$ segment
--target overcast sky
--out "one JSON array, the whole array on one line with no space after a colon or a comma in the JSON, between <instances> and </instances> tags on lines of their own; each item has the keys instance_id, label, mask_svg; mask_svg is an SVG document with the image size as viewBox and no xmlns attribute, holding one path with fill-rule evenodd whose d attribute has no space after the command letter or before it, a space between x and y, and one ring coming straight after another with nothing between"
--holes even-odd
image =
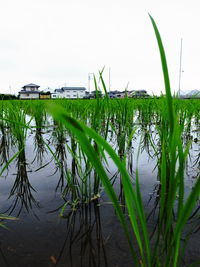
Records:
<instances>
[{"instance_id":1,"label":"overcast sky","mask_svg":"<svg viewBox=\"0 0 200 267\"><path fill-rule=\"evenodd\" d=\"M108 86L109 67L111 71L111 90L123 90L129 82L129 90L140 89L145 89L150 93L158 94L164 88L159 54L152 26L148 15L148 11L154 18L160 31L164 44L167 57L172 89L177 91L178 85L180 46L181 37L183 38L182 73L181 90L200 89L200 0L194 0L74 0L1 0L0 11L0 92L17 93L26 83L35 83L41 86L40 90L49 87L53 89L63 86L81 86L88 87L88 73L97 73L105 65L104 77Z\"/></svg>"}]
</instances>

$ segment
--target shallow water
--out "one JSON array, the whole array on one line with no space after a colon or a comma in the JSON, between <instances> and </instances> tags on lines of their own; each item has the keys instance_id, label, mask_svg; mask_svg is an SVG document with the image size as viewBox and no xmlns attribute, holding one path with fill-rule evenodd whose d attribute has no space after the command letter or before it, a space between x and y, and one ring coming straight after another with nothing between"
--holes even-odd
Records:
<instances>
[{"instance_id":1,"label":"shallow water","mask_svg":"<svg viewBox=\"0 0 200 267\"><path fill-rule=\"evenodd\" d=\"M124 267L134 266L126 239L110 202L102 187L100 197L89 204L79 203L72 208L68 206L61 217L60 214L60 208L66 201L71 200L71 195L67 195L63 200L63 193L66 185L66 181L56 163L55 159L46 147L42 153L41 147L35 145L36 141L36 131L28 132L25 152L26 160L26 164L22 167L23 173L19 175L19 164L17 168L17 159L11 164L8 170L0 180L0 213L10 214L19 218L19 220L13 221L6 221L6 226L8 230L0 227L0 247L1 251L0 260L0 266L24 267L31 266L37 267L42 266L67 266L82 267L95 266ZM149 156L149 151L146 147L140 155L138 166L142 196L147 214L151 212L155 206L159 183L157 180L156 159ZM185 189L189 193L196 179L198 171L198 163L194 166L194 162L199 152L199 143L193 143L191 154L186 174ZM200 247L200 230L190 240L188 249L185 255L185 266L199 259ZM128 160L133 166L129 171L133 178L133 184L134 184L137 153L139 139L133 141ZM55 152L59 144L55 137L52 137L52 130L43 130L42 137L50 145L51 149ZM111 160L108 158L109 174L111 178L117 170ZM66 150L66 166L71 170L73 166L72 158ZM155 217L151 216L148 222L150 233L153 229L156 221ZM120 183L118 174L114 184L116 191L120 195ZM67 145L71 146L71 141L68 135L65 140L61 145ZM11 147L10 151L10 155L15 154L16 148ZM116 136L114 136L113 146L118 150L116 143ZM61 154L58 154L60 161L62 160ZM14 184L16 187L13 191Z\"/></svg>"}]
</instances>

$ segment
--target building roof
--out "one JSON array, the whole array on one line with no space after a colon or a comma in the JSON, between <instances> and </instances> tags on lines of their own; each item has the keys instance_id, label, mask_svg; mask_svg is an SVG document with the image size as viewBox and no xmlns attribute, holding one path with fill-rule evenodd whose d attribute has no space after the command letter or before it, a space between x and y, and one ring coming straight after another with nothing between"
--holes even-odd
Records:
<instances>
[{"instance_id":1,"label":"building roof","mask_svg":"<svg viewBox=\"0 0 200 267\"><path fill-rule=\"evenodd\" d=\"M77 90L84 91L87 89L84 87L63 87L59 90L65 91L66 90Z\"/></svg>"},{"instance_id":2,"label":"building roof","mask_svg":"<svg viewBox=\"0 0 200 267\"><path fill-rule=\"evenodd\" d=\"M35 87L39 88L41 86L31 83L26 85L25 85L21 88L30 87L34 87L35 89Z\"/></svg>"},{"instance_id":3,"label":"building roof","mask_svg":"<svg viewBox=\"0 0 200 267\"><path fill-rule=\"evenodd\" d=\"M74 91L72 90L77 91L84 91L87 89L84 87L63 87L59 89L55 89L54 92L55 93L63 93L65 91Z\"/></svg>"},{"instance_id":4,"label":"building roof","mask_svg":"<svg viewBox=\"0 0 200 267\"><path fill-rule=\"evenodd\" d=\"M55 89L54 92L55 93L59 92L63 92L65 90L59 89Z\"/></svg>"},{"instance_id":5,"label":"building roof","mask_svg":"<svg viewBox=\"0 0 200 267\"><path fill-rule=\"evenodd\" d=\"M36 94L40 94L40 92L38 91L28 91L23 90L19 91L19 94L30 94L31 93Z\"/></svg>"},{"instance_id":6,"label":"building roof","mask_svg":"<svg viewBox=\"0 0 200 267\"><path fill-rule=\"evenodd\" d=\"M96 94L96 90L92 91L91 90L91 94ZM98 90L98 94L102 94L102 91Z\"/></svg>"},{"instance_id":7,"label":"building roof","mask_svg":"<svg viewBox=\"0 0 200 267\"><path fill-rule=\"evenodd\" d=\"M108 94L114 94L123 93L117 90L115 90L113 91L108 92Z\"/></svg>"},{"instance_id":8,"label":"building roof","mask_svg":"<svg viewBox=\"0 0 200 267\"><path fill-rule=\"evenodd\" d=\"M147 91L143 89L141 90L134 90L135 93L147 93Z\"/></svg>"}]
</instances>

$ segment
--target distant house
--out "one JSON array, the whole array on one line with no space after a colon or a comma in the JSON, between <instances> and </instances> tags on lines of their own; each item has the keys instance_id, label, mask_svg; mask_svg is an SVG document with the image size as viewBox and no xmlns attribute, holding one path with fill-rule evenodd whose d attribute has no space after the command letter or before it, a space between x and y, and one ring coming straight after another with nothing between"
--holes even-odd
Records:
<instances>
[{"instance_id":1,"label":"distant house","mask_svg":"<svg viewBox=\"0 0 200 267\"><path fill-rule=\"evenodd\" d=\"M135 98L147 98L150 96L148 95L146 90L134 90L130 96L130 97Z\"/></svg>"},{"instance_id":2,"label":"distant house","mask_svg":"<svg viewBox=\"0 0 200 267\"><path fill-rule=\"evenodd\" d=\"M41 92L40 95L40 99L51 99L51 95L50 91L46 92Z\"/></svg>"},{"instance_id":3,"label":"distant house","mask_svg":"<svg viewBox=\"0 0 200 267\"><path fill-rule=\"evenodd\" d=\"M108 92L108 97L111 98L122 98L124 95L124 93L116 90L114 91L112 91Z\"/></svg>"},{"instance_id":4,"label":"distant house","mask_svg":"<svg viewBox=\"0 0 200 267\"><path fill-rule=\"evenodd\" d=\"M19 93L19 98L22 99L39 99L40 93L38 89L41 86L31 83L29 84L28 84L22 87L22 89Z\"/></svg>"},{"instance_id":5,"label":"distant house","mask_svg":"<svg viewBox=\"0 0 200 267\"><path fill-rule=\"evenodd\" d=\"M82 87L63 87L59 89L55 89L54 91L55 92L51 94L51 98L53 99L60 98L66 98L71 99L84 98L85 96L85 94L86 88Z\"/></svg>"},{"instance_id":6,"label":"distant house","mask_svg":"<svg viewBox=\"0 0 200 267\"><path fill-rule=\"evenodd\" d=\"M110 91L108 94L109 98L118 98L131 97L131 96L133 92L134 91L127 91L129 90L121 91L116 90L114 91Z\"/></svg>"},{"instance_id":7,"label":"distant house","mask_svg":"<svg viewBox=\"0 0 200 267\"><path fill-rule=\"evenodd\" d=\"M90 99L90 93L87 91L85 91L85 97L83 98L87 99Z\"/></svg>"},{"instance_id":8,"label":"distant house","mask_svg":"<svg viewBox=\"0 0 200 267\"><path fill-rule=\"evenodd\" d=\"M185 96L185 98L200 98L200 90L196 89L189 91Z\"/></svg>"},{"instance_id":9,"label":"distant house","mask_svg":"<svg viewBox=\"0 0 200 267\"><path fill-rule=\"evenodd\" d=\"M95 99L97 95L97 91L95 91L97 90L93 91L89 94L89 98L91 99ZM99 89L98 91L98 97L101 98L103 96L101 91Z\"/></svg>"}]
</instances>

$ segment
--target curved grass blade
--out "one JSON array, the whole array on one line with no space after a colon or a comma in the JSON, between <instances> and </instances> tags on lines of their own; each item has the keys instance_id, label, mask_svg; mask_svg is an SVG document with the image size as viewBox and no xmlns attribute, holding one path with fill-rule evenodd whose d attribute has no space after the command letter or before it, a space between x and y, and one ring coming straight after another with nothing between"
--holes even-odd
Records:
<instances>
[{"instance_id":1,"label":"curved grass blade","mask_svg":"<svg viewBox=\"0 0 200 267\"><path fill-rule=\"evenodd\" d=\"M173 102L171 94L170 83L170 81L168 71L167 62L164 49L162 42L161 37L156 24L152 16L149 14L154 30L157 40L157 42L159 49L162 66L164 81L165 85L165 89L167 101L168 110L170 126L171 133L173 132L174 126L174 117Z\"/></svg>"},{"instance_id":2,"label":"curved grass blade","mask_svg":"<svg viewBox=\"0 0 200 267\"><path fill-rule=\"evenodd\" d=\"M55 119L63 123L66 127L70 129L77 138L84 151L88 158L95 168L101 179L106 191L108 195L112 201L119 219L122 225L124 230L134 259L137 259L136 253L134 248L132 244L132 239L128 227L126 220L119 203L115 192L105 171L93 147L88 139L86 135L87 133L91 137L98 143L102 145L102 140L104 143L104 149L108 151L112 150L112 154L114 154L117 158L117 156L110 146L106 142L104 139L99 136L96 132L79 122L72 118L68 116L64 110L54 105L50 105L52 106L48 106L48 109ZM142 245L137 224L135 225L137 229L135 233L137 240L139 243L140 250L142 251ZM127 175L126 171L120 160L118 160L124 173ZM105 144L107 145L105 148ZM136 216L135 219L136 222Z\"/></svg>"},{"instance_id":3,"label":"curved grass blade","mask_svg":"<svg viewBox=\"0 0 200 267\"><path fill-rule=\"evenodd\" d=\"M21 152L24 148L25 147L22 148L16 153L12 156L4 166L0 172L0 176L2 176L3 173L9 166L14 159L17 158L17 157Z\"/></svg>"}]
</instances>

